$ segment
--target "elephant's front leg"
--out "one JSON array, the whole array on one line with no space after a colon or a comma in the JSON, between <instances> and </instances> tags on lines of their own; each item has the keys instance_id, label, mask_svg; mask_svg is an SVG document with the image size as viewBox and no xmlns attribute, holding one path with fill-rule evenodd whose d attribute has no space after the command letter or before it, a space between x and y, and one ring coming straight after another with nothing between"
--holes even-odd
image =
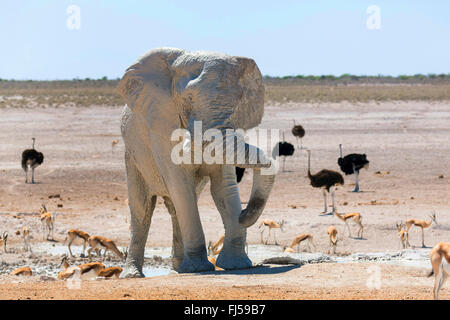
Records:
<instances>
[{"instance_id":1,"label":"elephant's front leg","mask_svg":"<svg viewBox=\"0 0 450 320\"><path fill-rule=\"evenodd\" d=\"M239 218L242 209L239 192L236 181L235 170L232 166L223 165L220 169L215 171L210 174L211 182L211 193L215 203L221 215L225 230L225 237L223 247L216 264L223 269L243 269L252 267L252 263L245 252L246 238L246 228L241 227L239 223Z\"/></svg>"},{"instance_id":2,"label":"elephant's front leg","mask_svg":"<svg viewBox=\"0 0 450 320\"><path fill-rule=\"evenodd\" d=\"M129 203L131 217L130 221L131 229L131 238L124 272L122 273L122 277L127 278L144 277L142 270L144 259L144 253L152 216L156 202L156 196L150 195L145 181L130 159L126 158L127 180L128 187Z\"/></svg>"},{"instance_id":3,"label":"elephant's front leg","mask_svg":"<svg viewBox=\"0 0 450 320\"><path fill-rule=\"evenodd\" d=\"M165 205L168 210L171 217L172 223L173 238L172 251L172 265L173 269L178 270L182 262L184 255L184 250L182 240L181 232L177 217L175 208L172 202L168 197L164 197L164 201Z\"/></svg>"}]
</instances>

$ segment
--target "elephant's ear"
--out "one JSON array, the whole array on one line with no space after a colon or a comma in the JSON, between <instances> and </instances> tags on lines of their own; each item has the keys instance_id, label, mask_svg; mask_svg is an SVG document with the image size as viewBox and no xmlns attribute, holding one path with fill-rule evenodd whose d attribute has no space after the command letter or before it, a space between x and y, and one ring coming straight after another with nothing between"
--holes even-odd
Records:
<instances>
[{"instance_id":1,"label":"elephant's ear","mask_svg":"<svg viewBox=\"0 0 450 320\"><path fill-rule=\"evenodd\" d=\"M132 106L136 100L142 90L143 86L143 78L134 74L134 70L128 70L122 78L117 88L116 87L116 92L122 96L128 106Z\"/></svg>"},{"instance_id":2,"label":"elephant's ear","mask_svg":"<svg viewBox=\"0 0 450 320\"><path fill-rule=\"evenodd\" d=\"M158 94L169 94L172 76L170 66L177 57L184 53L183 50L171 48L158 48L150 51L141 57L131 66L127 69L116 90L125 100L128 106L132 107L141 96L146 96L143 100L150 101L151 95Z\"/></svg>"},{"instance_id":3,"label":"elephant's ear","mask_svg":"<svg viewBox=\"0 0 450 320\"><path fill-rule=\"evenodd\" d=\"M239 89L240 93L234 107L234 111L231 117L235 128L242 128L245 130L258 126L261 122L264 112L264 86L262 76L258 67L254 60L246 57L235 57L238 62L239 67L237 76Z\"/></svg>"}]
</instances>

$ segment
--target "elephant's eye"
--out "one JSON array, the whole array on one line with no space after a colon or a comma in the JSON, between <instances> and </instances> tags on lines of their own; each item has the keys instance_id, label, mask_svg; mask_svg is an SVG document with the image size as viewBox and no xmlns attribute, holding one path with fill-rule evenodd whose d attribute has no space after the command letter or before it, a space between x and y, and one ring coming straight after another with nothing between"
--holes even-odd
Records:
<instances>
[{"instance_id":1,"label":"elephant's eye","mask_svg":"<svg viewBox=\"0 0 450 320\"><path fill-rule=\"evenodd\" d=\"M187 94L185 99L189 102L192 103L194 100L194 98L192 94L190 93Z\"/></svg>"}]
</instances>

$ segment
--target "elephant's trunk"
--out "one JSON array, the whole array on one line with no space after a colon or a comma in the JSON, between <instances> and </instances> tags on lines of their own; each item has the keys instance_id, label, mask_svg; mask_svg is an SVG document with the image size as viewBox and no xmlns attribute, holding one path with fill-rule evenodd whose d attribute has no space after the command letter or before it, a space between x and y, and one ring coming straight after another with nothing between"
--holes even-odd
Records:
<instances>
[{"instance_id":1,"label":"elephant's trunk","mask_svg":"<svg viewBox=\"0 0 450 320\"><path fill-rule=\"evenodd\" d=\"M230 152L236 156L233 163L235 165L244 168L253 168L253 184L250 199L248 205L241 213L239 219L240 226L247 228L253 225L258 219L262 213L272 188L275 178L275 172L268 173L269 170L273 170L274 163L268 158L260 148L246 143L241 135L228 135L225 141L226 145L224 149L224 156L230 154ZM236 144L230 143L232 139L236 139ZM226 148L233 148L231 150ZM263 170L267 172L262 172Z\"/></svg>"},{"instance_id":2,"label":"elephant's trunk","mask_svg":"<svg viewBox=\"0 0 450 320\"><path fill-rule=\"evenodd\" d=\"M239 224L243 227L247 228L253 225L258 219L262 213L265 207L267 201L275 180L275 174L262 174L261 169L254 166L253 169L253 182L251 194L250 199L247 206L241 213L239 217Z\"/></svg>"}]
</instances>

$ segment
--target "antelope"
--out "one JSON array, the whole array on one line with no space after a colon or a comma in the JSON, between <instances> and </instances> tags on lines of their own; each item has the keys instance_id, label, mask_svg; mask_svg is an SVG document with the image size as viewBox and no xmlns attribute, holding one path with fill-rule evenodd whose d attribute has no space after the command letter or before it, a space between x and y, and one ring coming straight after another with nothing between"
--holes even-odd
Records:
<instances>
[{"instance_id":1,"label":"antelope","mask_svg":"<svg viewBox=\"0 0 450 320\"><path fill-rule=\"evenodd\" d=\"M405 222L406 226L406 231L410 232L409 231L409 230L413 225L421 228L422 236L422 247L425 248L424 239L424 229L430 227L434 221L435 225L436 223L437 225L436 214L433 213L433 214L429 216L431 220L428 222L424 220L418 219L413 219L415 218L410 219Z\"/></svg>"},{"instance_id":2,"label":"antelope","mask_svg":"<svg viewBox=\"0 0 450 320\"><path fill-rule=\"evenodd\" d=\"M57 278L60 279L68 279L72 277L77 274L81 276L88 277L90 278L97 275L98 271L103 269L106 267L102 263L98 262L93 262L71 267L69 264L67 255L65 254L62 258L61 263L59 267L63 266L64 268L60 273L59 271Z\"/></svg>"},{"instance_id":3,"label":"antelope","mask_svg":"<svg viewBox=\"0 0 450 320\"><path fill-rule=\"evenodd\" d=\"M358 231L358 236L361 240L363 236L363 227L361 221L362 221L362 217L360 213L355 213L357 212L352 213L340 214L336 212L333 213L340 219L345 222L345 224L348 230L349 236L350 237L352 237L351 234L350 228L347 220L351 219L352 221L360 227Z\"/></svg>"},{"instance_id":4,"label":"antelope","mask_svg":"<svg viewBox=\"0 0 450 320\"><path fill-rule=\"evenodd\" d=\"M32 275L32 271L30 267L24 267L13 270L10 274L10 275L21 276L30 276Z\"/></svg>"},{"instance_id":5,"label":"antelope","mask_svg":"<svg viewBox=\"0 0 450 320\"><path fill-rule=\"evenodd\" d=\"M296 236L293 240L290 246L285 249L285 252L293 252L293 248L297 245L297 252L299 252L300 244L302 242L306 240L308 240L308 244L307 242L309 252L313 252L311 250L311 245L315 251L315 246L313 242L313 237L311 234L307 233L305 234L301 234Z\"/></svg>"},{"instance_id":6,"label":"antelope","mask_svg":"<svg viewBox=\"0 0 450 320\"><path fill-rule=\"evenodd\" d=\"M55 218L55 214L51 214L51 213L47 211L46 207L43 203L40 209L40 219L42 224L43 240L45 240L45 233L47 229L47 235L46 240L49 240L49 236L51 231L52 236L51 240L53 240L54 224Z\"/></svg>"},{"instance_id":7,"label":"antelope","mask_svg":"<svg viewBox=\"0 0 450 320\"><path fill-rule=\"evenodd\" d=\"M118 279L120 275L123 270L121 267L110 267L108 268L99 269L97 272L97 276L101 277L110 278L114 276Z\"/></svg>"},{"instance_id":8,"label":"antelope","mask_svg":"<svg viewBox=\"0 0 450 320\"><path fill-rule=\"evenodd\" d=\"M330 242L330 246L333 250L333 254L336 254L337 240L338 242L337 235L337 230L335 226L333 225L332 225L328 228L327 232L329 237ZM329 251L330 253L330 250Z\"/></svg>"},{"instance_id":9,"label":"antelope","mask_svg":"<svg viewBox=\"0 0 450 320\"><path fill-rule=\"evenodd\" d=\"M409 240L409 234L408 232L404 227L403 223L399 222L401 223L396 223L397 232L400 242L402 248L405 249L409 246L410 246L409 243L408 238Z\"/></svg>"},{"instance_id":10,"label":"antelope","mask_svg":"<svg viewBox=\"0 0 450 320\"><path fill-rule=\"evenodd\" d=\"M224 233L215 244L211 244L213 243L210 241L208 246L208 250L209 254L216 255L217 255L222 251L223 247L223 244L225 236ZM217 248L222 245L222 247L219 248L221 249L217 249Z\"/></svg>"},{"instance_id":11,"label":"antelope","mask_svg":"<svg viewBox=\"0 0 450 320\"><path fill-rule=\"evenodd\" d=\"M3 247L3 252L6 253L7 253L6 242L7 244L8 233L5 231L4 231L0 239L0 243Z\"/></svg>"},{"instance_id":12,"label":"antelope","mask_svg":"<svg viewBox=\"0 0 450 320\"><path fill-rule=\"evenodd\" d=\"M23 226L22 229L22 237L24 241L24 249L26 252L30 251L31 253L31 245L29 244L30 234L30 230L28 226Z\"/></svg>"},{"instance_id":13,"label":"antelope","mask_svg":"<svg viewBox=\"0 0 450 320\"><path fill-rule=\"evenodd\" d=\"M216 271L223 270L223 269L217 266L216 263L216 259L214 256L219 254L222 250L223 248L223 244L225 236L224 233L218 240L216 243L212 244L212 241L209 241L208 250L208 259L214 266ZM246 243L246 251L248 254L248 243ZM217 248L221 245L220 249Z\"/></svg>"},{"instance_id":14,"label":"antelope","mask_svg":"<svg viewBox=\"0 0 450 320\"><path fill-rule=\"evenodd\" d=\"M104 237L100 236L91 236L88 240L90 247L88 250L88 256L91 257L91 251L94 250L96 251L97 255L100 255L101 246L104 250L105 248L104 255L104 259L106 256L107 249L112 251L121 259L125 259L127 255L127 252L121 252L117 247L113 241Z\"/></svg>"},{"instance_id":15,"label":"antelope","mask_svg":"<svg viewBox=\"0 0 450 320\"><path fill-rule=\"evenodd\" d=\"M71 249L71 245L73 241L77 238L79 238L83 240L83 250L82 254L84 255L85 249L86 249L86 245L88 242L90 235L85 232L82 231L77 229L70 229L68 232L68 249L71 257L73 257L73 255Z\"/></svg>"},{"instance_id":16,"label":"antelope","mask_svg":"<svg viewBox=\"0 0 450 320\"><path fill-rule=\"evenodd\" d=\"M214 265L215 271L219 271L223 270L223 269L217 266L216 263L216 258L212 256L208 256L207 259L208 257L208 261Z\"/></svg>"},{"instance_id":17,"label":"antelope","mask_svg":"<svg viewBox=\"0 0 450 320\"><path fill-rule=\"evenodd\" d=\"M261 234L261 243L263 243L263 238L264 227L268 227L269 229L268 235L266 240L265 244L267 244L270 236L271 229L281 228L280 229L283 233L283 227L285 223L284 219L279 222L275 222L274 220L268 219L263 219L260 223L258 228L261 229L263 226L263 228L260 232ZM276 245L278 244L276 240L275 231L274 233L274 240Z\"/></svg>"},{"instance_id":18,"label":"antelope","mask_svg":"<svg viewBox=\"0 0 450 320\"><path fill-rule=\"evenodd\" d=\"M450 275L450 243L440 242L430 251L430 259L432 267L432 272L427 276L431 277L434 273L435 277L435 282L433 290L434 299L437 300L439 291L442 287L447 279Z\"/></svg>"},{"instance_id":19,"label":"antelope","mask_svg":"<svg viewBox=\"0 0 450 320\"><path fill-rule=\"evenodd\" d=\"M114 147L120 142L117 140L112 140L111 147L112 152L113 154Z\"/></svg>"},{"instance_id":20,"label":"antelope","mask_svg":"<svg viewBox=\"0 0 450 320\"><path fill-rule=\"evenodd\" d=\"M211 244L213 243L210 241L208 247L208 254L211 255L217 255L223 250L223 244L225 236L224 233L215 244ZM248 244L246 241L246 253L248 253ZM216 249L221 245L222 245L222 247L219 248L221 249Z\"/></svg>"}]
</instances>

